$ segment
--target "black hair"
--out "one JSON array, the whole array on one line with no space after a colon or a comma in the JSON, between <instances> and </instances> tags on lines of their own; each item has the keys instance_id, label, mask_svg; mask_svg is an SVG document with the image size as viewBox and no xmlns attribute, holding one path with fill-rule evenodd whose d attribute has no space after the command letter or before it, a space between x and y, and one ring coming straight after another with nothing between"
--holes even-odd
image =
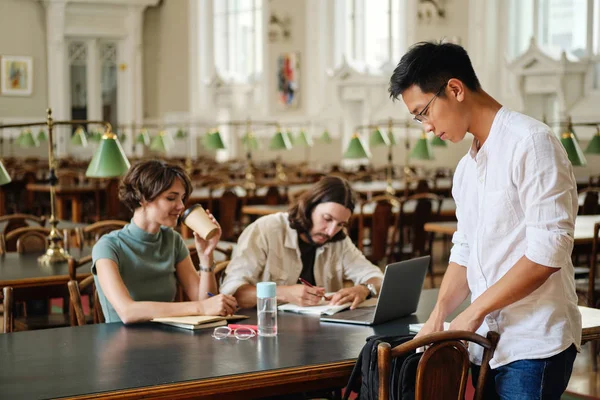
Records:
<instances>
[{"instance_id":1,"label":"black hair","mask_svg":"<svg viewBox=\"0 0 600 400\"><path fill-rule=\"evenodd\" d=\"M471 61L465 49L459 45L448 43L421 42L412 46L401 59L390 78L389 93L391 98L395 100L406 90L413 85L418 86L423 93L436 93L452 78L460 79L471 91L478 91L481 87L478 79L472 66ZM443 90L440 96L444 96Z\"/></svg>"}]
</instances>

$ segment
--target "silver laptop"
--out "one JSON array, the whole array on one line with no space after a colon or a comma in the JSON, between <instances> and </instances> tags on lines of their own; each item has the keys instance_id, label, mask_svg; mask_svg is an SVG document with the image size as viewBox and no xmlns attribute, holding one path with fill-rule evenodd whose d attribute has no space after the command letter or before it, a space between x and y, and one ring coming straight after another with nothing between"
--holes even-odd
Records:
<instances>
[{"instance_id":1,"label":"silver laptop","mask_svg":"<svg viewBox=\"0 0 600 400\"><path fill-rule=\"evenodd\" d=\"M321 316L320 321L367 325L375 325L412 314L416 311L418 304L424 280L430 261L430 256L425 256L395 263L386 266L382 285L376 306L343 311L330 316Z\"/></svg>"}]
</instances>

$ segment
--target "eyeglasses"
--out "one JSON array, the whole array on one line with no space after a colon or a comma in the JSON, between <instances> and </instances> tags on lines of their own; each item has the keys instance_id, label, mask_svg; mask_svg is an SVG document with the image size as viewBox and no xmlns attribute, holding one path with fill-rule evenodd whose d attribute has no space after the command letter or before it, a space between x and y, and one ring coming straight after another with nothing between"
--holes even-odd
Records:
<instances>
[{"instance_id":1,"label":"eyeglasses","mask_svg":"<svg viewBox=\"0 0 600 400\"><path fill-rule=\"evenodd\" d=\"M414 121L418 122L420 125L428 120L428 116L426 115L425 114L432 103L434 99L435 99L439 96L446 86L447 82L446 81L440 88L426 105L418 114L413 117Z\"/></svg>"},{"instance_id":2,"label":"eyeglasses","mask_svg":"<svg viewBox=\"0 0 600 400\"><path fill-rule=\"evenodd\" d=\"M229 328L231 327L225 326L221 326L216 328L213 332L212 337L218 340L222 340L228 337L233 336L239 340L246 340L256 336L256 331L253 329L245 327L241 327L234 329Z\"/></svg>"}]
</instances>

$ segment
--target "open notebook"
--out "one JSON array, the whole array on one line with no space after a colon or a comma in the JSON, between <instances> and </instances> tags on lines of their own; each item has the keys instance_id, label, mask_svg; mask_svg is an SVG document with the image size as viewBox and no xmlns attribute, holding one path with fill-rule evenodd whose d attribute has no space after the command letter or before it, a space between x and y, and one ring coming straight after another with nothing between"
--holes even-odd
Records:
<instances>
[{"instance_id":1,"label":"open notebook","mask_svg":"<svg viewBox=\"0 0 600 400\"><path fill-rule=\"evenodd\" d=\"M242 315L233 315L225 317L219 316L188 316L166 317L155 318L150 321L156 322L190 330L194 330L210 328L225 325L230 321L235 321L248 318L248 316Z\"/></svg>"},{"instance_id":2,"label":"open notebook","mask_svg":"<svg viewBox=\"0 0 600 400\"><path fill-rule=\"evenodd\" d=\"M352 303L347 303L340 305L329 305L329 301L322 299L318 306L300 306L289 303L278 306L278 310L312 315L332 315L337 313L350 307ZM372 298L358 305L359 308L364 307L370 307L375 306L377 302L377 298ZM336 293L326 293L327 298L333 295Z\"/></svg>"}]
</instances>

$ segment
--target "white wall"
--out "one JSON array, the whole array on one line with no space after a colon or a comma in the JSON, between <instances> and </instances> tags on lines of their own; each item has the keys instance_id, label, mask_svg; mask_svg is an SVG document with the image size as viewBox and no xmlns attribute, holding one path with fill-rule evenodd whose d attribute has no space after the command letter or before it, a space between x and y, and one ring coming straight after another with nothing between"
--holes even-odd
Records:
<instances>
[{"instance_id":1,"label":"white wall","mask_svg":"<svg viewBox=\"0 0 600 400\"><path fill-rule=\"evenodd\" d=\"M46 40L45 12L42 3L29 0L0 0L0 55L28 56L33 58L33 92L31 96L0 96L0 120L7 118L19 118L36 117L45 120L45 111L48 105L47 96Z\"/></svg>"},{"instance_id":2,"label":"white wall","mask_svg":"<svg viewBox=\"0 0 600 400\"><path fill-rule=\"evenodd\" d=\"M168 0L161 2L159 7L151 7L146 9L144 13L143 32L144 54L143 72L144 78L144 118L163 118L165 113L188 111L189 105L189 99L188 70L189 66L188 45L189 36L188 27L188 2L184 0Z\"/></svg>"}]
</instances>

